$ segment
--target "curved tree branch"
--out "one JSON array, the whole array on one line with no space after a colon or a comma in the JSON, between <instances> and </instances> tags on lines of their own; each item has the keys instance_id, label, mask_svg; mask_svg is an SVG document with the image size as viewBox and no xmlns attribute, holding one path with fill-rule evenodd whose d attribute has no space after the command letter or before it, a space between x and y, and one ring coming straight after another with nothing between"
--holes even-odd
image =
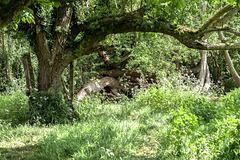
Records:
<instances>
[{"instance_id":1,"label":"curved tree branch","mask_svg":"<svg viewBox=\"0 0 240 160\"><path fill-rule=\"evenodd\" d=\"M72 32L68 35L69 41L71 38L71 45L65 47L64 52L66 53L63 58L64 62L63 66L67 66L71 61L80 57L83 55L87 55L94 52L103 51L103 49L99 50L98 46L100 41L110 34L114 34L132 32L150 32L161 33L166 34L172 36L186 46L190 48L202 50L232 50L240 48L240 43L212 43L204 42L204 38L206 38L206 35L210 35L214 32L221 31L227 31L236 35L239 35L238 31L235 31L229 28L216 28L218 27L222 27L222 23L230 20L240 8L235 8L230 5L227 5L213 16L209 21L198 30L194 30L190 28L183 26L179 26L167 21L163 19L159 19L153 20L145 17L146 11L145 7L138 9L134 11L117 15L112 16L108 16L104 18L95 19L90 21L82 22L81 24L73 23L70 28ZM80 33L82 39L73 41Z\"/></svg>"},{"instance_id":2,"label":"curved tree branch","mask_svg":"<svg viewBox=\"0 0 240 160\"><path fill-rule=\"evenodd\" d=\"M221 16L222 16L227 12L233 9L233 6L229 4L230 5L227 5L220 10L214 15L198 30L201 31L202 31L212 26L215 22L219 20Z\"/></svg>"},{"instance_id":3,"label":"curved tree branch","mask_svg":"<svg viewBox=\"0 0 240 160\"><path fill-rule=\"evenodd\" d=\"M229 68L231 74L236 83L240 86L240 77L235 69L235 68L232 61L228 51L226 50L221 51L223 52L225 59ZM220 32L218 33L221 40L224 41L226 39L222 32Z\"/></svg>"}]
</instances>

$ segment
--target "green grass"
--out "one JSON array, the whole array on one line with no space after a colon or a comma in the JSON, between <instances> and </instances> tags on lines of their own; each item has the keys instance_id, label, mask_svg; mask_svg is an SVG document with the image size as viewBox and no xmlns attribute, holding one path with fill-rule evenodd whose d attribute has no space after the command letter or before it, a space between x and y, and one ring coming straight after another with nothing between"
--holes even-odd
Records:
<instances>
[{"instance_id":1,"label":"green grass","mask_svg":"<svg viewBox=\"0 0 240 160\"><path fill-rule=\"evenodd\" d=\"M240 90L233 91L222 98L220 102L210 101L210 97L196 92L183 90L161 89L152 88L150 90L139 93L133 101L124 101L117 103L103 103L98 99L94 98L90 98L79 104L77 108L80 116L80 120L67 124L50 125L46 126L37 124L33 125L24 125L12 126L3 120L0 125L0 159L15 160L15 159L30 160L70 160L121 159L238 159L240 151L240 134L239 136L240 125L239 100Z\"/></svg>"},{"instance_id":2,"label":"green grass","mask_svg":"<svg viewBox=\"0 0 240 160\"><path fill-rule=\"evenodd\" d=\"M156 158L159 148L159 135L163 135L167 131L163 129L168 118L160 113L151 114L151 109L147 107L140 108L135 106L134 103L106 104L102 104L97 100L95 101L96 107L88 108L88 117L84 113L82 120L69 124L43 126L37 125L23 125L12 127L6 124L1 125L0 135L1 139L0 148L0 157L4 157L6 159L40 159L38 160L73 159L139 159Z\"/></svg>"}]
</instances>

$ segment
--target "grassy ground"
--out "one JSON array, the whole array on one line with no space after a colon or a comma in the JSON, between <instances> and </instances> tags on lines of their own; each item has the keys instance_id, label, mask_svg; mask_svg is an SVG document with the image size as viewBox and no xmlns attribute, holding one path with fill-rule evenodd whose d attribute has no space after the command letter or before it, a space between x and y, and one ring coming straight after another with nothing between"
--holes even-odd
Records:
<instances>
[{"instance_id":1,"label":"grassy ground","mask_svg":"<svg viewBox=\"0 0 240 160\"><path fill-rule=\"evenodd\" d=\"M3 120L0 125L0 159L15 160L15 159L30 160L58 160L111 159L213 159L239 159L240 149L240 123L239 119L240 97L240 90L234 91L225 96L218 102L211 101L210 97L200 93L181 90L163 89L153 88L145 92L138 94L133 101L124 101L117 103L102 103L97 99L90 99L85 101L78 105L78 109L81 120L67 124L51 125L45 126L37 124L33 125L25 124L12 126Z\"/></svg>"},{"instance_id":2,"label":"grassy ground","mask_svg":"<svg viewBox=\"0 0 240 160\"><path fill-rule=\"evenodd\" d=\"M157 158L160 150L161 150L159 143L165 143L160 140L166 133L168 126L166 123L169 115L158 113L153 113L150 108L135 109L127 104L122 104L114 104L102 105L98 107L98 111L95 118L88 118L79 122L75 122L71 124L43 126L20 125L15 127L5 124L1 125L0 135L1 139L0 148L0 156L4 159L49 159L119 159L140 159Z\"/></svg>"}]
</instances>

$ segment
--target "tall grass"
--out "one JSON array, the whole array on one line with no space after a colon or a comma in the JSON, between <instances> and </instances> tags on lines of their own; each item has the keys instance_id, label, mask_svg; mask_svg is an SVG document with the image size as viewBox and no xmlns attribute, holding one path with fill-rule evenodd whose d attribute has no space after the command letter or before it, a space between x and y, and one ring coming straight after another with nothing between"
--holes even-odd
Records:
<instances>
[{"instance_id":1,"label":"tall grass","mask_svg":"<svg viewBox=\"0 0 240 160\"><path fill-rule=\"evenodd\" d=\"M28 98L24 93L20 92L15 92L14 94L10 95L3 95L5 94L0 95L0 120L10 122L13 124L17 124L26 122L28 119L28 112L29 108L28 103Z\"/></svg>"}]
</instances>

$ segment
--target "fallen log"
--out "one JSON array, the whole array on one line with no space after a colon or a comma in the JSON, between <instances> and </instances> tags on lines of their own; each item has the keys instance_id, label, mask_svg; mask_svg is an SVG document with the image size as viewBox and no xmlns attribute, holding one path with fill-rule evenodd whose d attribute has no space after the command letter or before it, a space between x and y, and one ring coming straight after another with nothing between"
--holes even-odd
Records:
<instances>
[{"instance_id":1,"label":"fallen log","mask_svg":"<svg viewBox=\"0 0 240 160\"><path fill-rule=\"evenodd\" d=\"M106 92L108 96L115 98L113 97L118 97L120 96L119 91L122 90L123 90L123 88L120 83L119 81L114 78L110 77L104 77L104 78L96 80L85 85L83 87L77 95L77 100L80 101L86 97L92 94L95 94L99 92Z\"/></svg>"}]
</instances>

